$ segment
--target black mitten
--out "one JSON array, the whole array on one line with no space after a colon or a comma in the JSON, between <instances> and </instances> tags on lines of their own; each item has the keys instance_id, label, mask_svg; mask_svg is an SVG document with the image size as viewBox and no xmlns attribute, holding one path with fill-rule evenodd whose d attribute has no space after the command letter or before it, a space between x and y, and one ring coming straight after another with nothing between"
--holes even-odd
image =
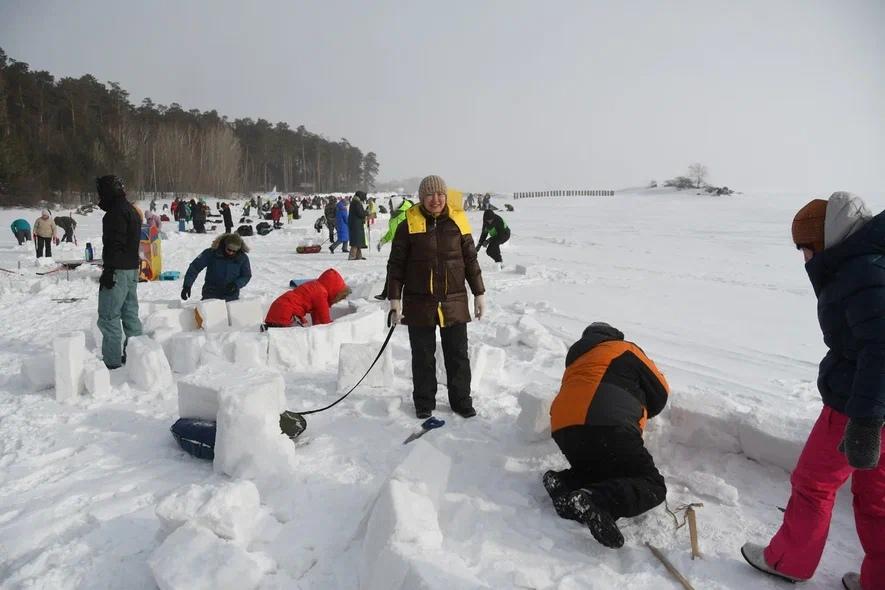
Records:
<instances>
[{"instance_id":1,"label":"black mitten","mask_svg":"<svg viewBox=\"0 0 885 590\"><path fill-rule=\"evenodd\" d=\"M114 270L109 268L105 268L102 273L99 280L100 285L100 289L113 289L115 283Z\"/></svg>"},{"instance_id":2,"label":"black mitten","mask_svg":"<svg viewBox=\"0 0 885 590\"><path fill-rule=\"evenodd\" d=\"M847 423L842 440L838 449L845 454L848 461L851 466L858 469L875 469L878 465L881 454L881 437L884 420L880 418L851 418Z\"/></svg>"}]
</instances>

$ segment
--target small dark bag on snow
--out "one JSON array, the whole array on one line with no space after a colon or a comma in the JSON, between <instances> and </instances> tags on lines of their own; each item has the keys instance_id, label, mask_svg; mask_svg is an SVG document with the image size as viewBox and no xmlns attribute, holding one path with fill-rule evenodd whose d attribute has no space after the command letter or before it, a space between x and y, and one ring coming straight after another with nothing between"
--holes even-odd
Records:
<instances>
[{"instance_id":1,"label":"small dark bag on snow","mask_svg":"<svg viewBox=\"0 0 885 590\"><path fill-rule=\"evenodd\" d=\"M272 230L271 225L265 222L261 222L256 225L255 229L258 234L263 236L269 234Z\"/></svg>"},{"instance_id":2,"label":"small dark bag on snow","mask_svg":"<svg viewBox=\"0 0 885 590\"><path fill-rule=\"evenodd\" d=\"M189 454L199 459L214 460L214 449L216 434L216 422L202 419L180 418L169 428L181 448Z\"/></svg>"},{"instance_id":3,"label":"small dark bag on snow","mask_svg":"<svg viewBox=\"0 0 885 590\"><path fill-rule=\"evenodd\" d=\"M237 228L236 233L241 236L252 236L254 232L251 225L242 225Z\"/></svg>"}]
</instances>

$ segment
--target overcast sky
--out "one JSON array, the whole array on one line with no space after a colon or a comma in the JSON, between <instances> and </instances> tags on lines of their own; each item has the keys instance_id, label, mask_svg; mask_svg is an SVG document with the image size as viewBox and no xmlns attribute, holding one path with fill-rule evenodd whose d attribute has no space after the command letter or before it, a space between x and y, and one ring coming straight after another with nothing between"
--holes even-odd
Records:
<instances>
[{"instance_id":1,"label":"overcast sky","mask_svg":"<svg viewBox=\"0 0 885 590\"><path fill-rule=\"evenodd\" d=\"M381 165L380 180L439 173L452 185L469 190L530 190L550 188L619 188L680 175L694 160L707 164L712 182L739 188L787 189L825 195L834 190L881 191L885 172L885 1L690 0L665 2L517 1L252 1L0 0L0 46L13 58L58 76L95 75L99 80L120 82L136 103L147 96L162 104L178 102L185 108L214 109L233 118L248 116L299 125L333 139L344 137L365 151L376 151Z\"/></svg>"}]
</instances>

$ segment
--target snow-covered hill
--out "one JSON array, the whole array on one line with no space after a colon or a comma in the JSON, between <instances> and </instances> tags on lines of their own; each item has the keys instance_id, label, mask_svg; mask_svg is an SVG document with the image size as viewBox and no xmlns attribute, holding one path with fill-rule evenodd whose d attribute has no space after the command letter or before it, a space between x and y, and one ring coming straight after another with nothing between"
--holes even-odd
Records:
<instances>
[{"instance_id":1,"label":"snow-covered hill","mask_svg":"<svg viewBox=\"0 0 885 590\"><path fill-rule=\"evenodd\" d=\"M12 588L153 588L156 582L148 561L167 573L191 550L206 554L176 575L192 577L195 588L223 568L239 588L254 578L259 588L349 589L395 577L404 559L419 587L580 589L679 588L644 545L658 545L698 588L779 588L743 563L738 549L745 540L766 541L777 528L789 492L788 473L821 406L814 384L823 346L815 318L815 300L789 233L791 217L809 197L753 194L721 199L660 192L653 194L514 200L515 211L503 214L513 231L500 271L481 253L490 312L468 328L471 345L494 347L483 375L473 381L477 418L465 421L449 411L442 386L437 414L448 423L409 447L400 444L417 425L410 399L408 335L398 328L392 341L394 384L390 391L359 390L333 410L313 416L289 463L255 486L231 479L179 450L168 430L179 412L175 390L140 391L125 375L114 375L110 396L60 404L49 391L29 392L20 372L22 362L50 351L54 335L77 330L93 333L98 286L92 271L37 276L30 245L17 246L10 233L0 243L0 289L0 545L0 586ZM557 518L539 479L545 470L566 465L551 439L534 437L518 414L535 397L553 398L563 369L565 349L591 321L607 321L622 330L662 367L673 388L669 407L648 429L646 440L668 482L670 507L697 501L703 560L690 560L688 536L662 507L622 524L627 546L617 552L600 547L582 526ZM388 250L373 249L387 222L380 219L365 261L347 261L343 254L296 255L295 246L312 231L318 212L307 210L293 228L249 238L254 278L242 294L268 302L286 290L291 278L314 277L327 267L337 267L360 300L381 287ZM860 555L847 488L839 498L823 563L807 589L837 588L843 572L859 569ZM288 407L298 410L326 404L337 395L337 369L326 364L314 371L283 371ZM222 514L190 518L173 543L158 551L166 533L156 512L161 500L193 484L192 497L215 498ZM177 233L170 223L163 243L164 269L182 271L213 237ZM181 281L140 284L139 293L145 312L178 299ZM85 241L100 244L100 212L79 219L79 246L55 258L78 257ZM220 541L218 521L226 516L250 523L248 536ZM3 210L0 222L36 218L37 211ZM380 321L368 340L379 341L386 331ZM216 377L236 382L234 364ZM363 309L384 304L368 299L357 303ZM482 215L469 214L477 234Z\"/></svg>"}]
</instances>

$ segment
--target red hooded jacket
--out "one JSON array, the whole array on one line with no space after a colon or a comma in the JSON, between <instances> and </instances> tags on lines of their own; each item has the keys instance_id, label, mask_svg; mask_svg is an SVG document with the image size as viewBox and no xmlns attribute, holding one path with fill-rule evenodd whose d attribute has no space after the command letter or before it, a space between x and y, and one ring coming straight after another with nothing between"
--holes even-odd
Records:
<instances>
[{"instance_id":1,"label":"red hooded jacket","mask_svg":"<svg viewBox=\"0 0 885 590\"><path fill-rule=\"evenodd\" d=\"M317 280L307 282L285 293L276 299L272 304L265 319L266 324L277 326L293 326L293 318L297 318L303 325L307 314L311 315L312 325L328 324L332 322L330 311L333 300L347 287L340 274L334 269L328 269L321 274Z\"/></svg>"}]
</instances>

